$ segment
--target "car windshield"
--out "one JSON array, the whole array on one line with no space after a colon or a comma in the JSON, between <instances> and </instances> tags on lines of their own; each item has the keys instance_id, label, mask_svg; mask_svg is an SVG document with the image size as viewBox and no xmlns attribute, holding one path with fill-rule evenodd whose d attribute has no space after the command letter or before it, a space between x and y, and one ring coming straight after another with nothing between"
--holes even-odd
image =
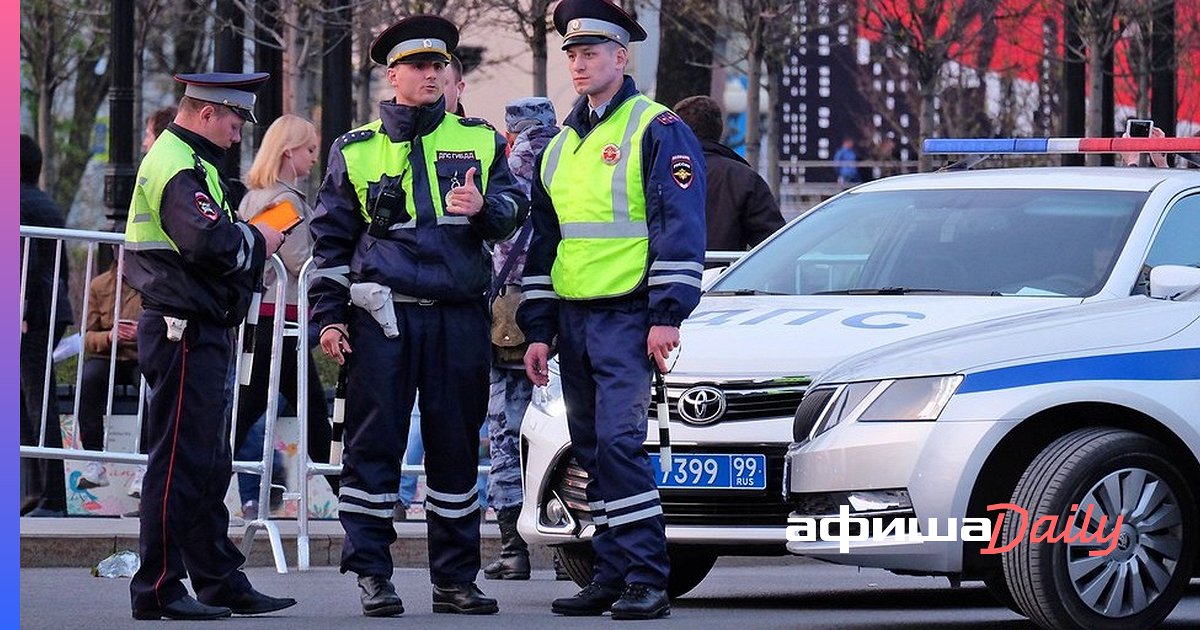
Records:
<instances>
[{"instance_id":1,"label":"car windshield","mask_svg":"<svg viewBox=\"0 0 1200 630\"><path fill-rule=\"evenodd\" d=\"M957 294L1085 297L1103 287L1147 194L1143 192L1027 189L955 189L866 192L845 195L802 217L723 276L710 289L709 294Z\"/></svg>"}]
</instances>

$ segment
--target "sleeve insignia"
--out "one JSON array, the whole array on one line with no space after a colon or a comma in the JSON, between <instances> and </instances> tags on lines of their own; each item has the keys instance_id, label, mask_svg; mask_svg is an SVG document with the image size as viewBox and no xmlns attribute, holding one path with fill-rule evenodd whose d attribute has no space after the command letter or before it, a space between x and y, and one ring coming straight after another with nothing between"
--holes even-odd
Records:
<instances>
[{"instance_id":1,"label":"sleeve insignia","mask_svg":"<svg viewBox=\"0 0 1200 630\"><path fill-rule=\"evenodd\" d=\"M672 177L675 182L680 188L685 190L689 188L693 180L693 165L691 157L687 155L676 155L671 158L670 165Z\"/></svg>"},{"instance_id":2,"label":"sleeve insignia","mask_svg":"<svg viewBox=\"0 0 1200 630\"><path fill-rule=\"evenodd\" d=\"M216 221L220 216L214 204L205 192L196 192L194 196L195 205L200 214L211 221Z\"/></svg>"}]
</instances>

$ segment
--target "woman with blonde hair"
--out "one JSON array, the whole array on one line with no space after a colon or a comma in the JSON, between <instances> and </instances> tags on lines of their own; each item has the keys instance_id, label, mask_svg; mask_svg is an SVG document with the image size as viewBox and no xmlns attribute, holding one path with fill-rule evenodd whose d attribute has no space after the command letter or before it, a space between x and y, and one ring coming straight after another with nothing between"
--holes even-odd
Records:
<instances>
[{"instance_id":1,"label":"woman with blonde hair","mask_svg":"<svg viewBox=\"0 0 1200 630\"><path fill-rule=\"evenodd\" d=\"M264 274L265 291L255 332L255 353L250 383L240 394L235 429L235 453L246 440L252 428L266 409L273 322L274 316L282 316L294 325L298 320L296 308L299 271L311 254L313 243L308 226L312 211L302 187L317 159L319 150L317 133L313 123L301 117L287 113L273 122L265 133L259 150L245 179L248 189L238 209L239 216L247 222L269 208L289 203L303 220L289 232L278 253L287 271L286 304L279 304L276 295L276 280L273 268L270 264ZM331 433L323 387L309 353L308 386L308 409L309 455L314 462L328 463ZM297 402L297 360L296 336L284 336L280 391L294 406ZM248 484L242 484L243 516L250 520L258 516L257 485L251 475ZM328 479L336 495L338 478L331 475ZM261 457L261 449L251 457Z\"/></svg>"}]
</instances>

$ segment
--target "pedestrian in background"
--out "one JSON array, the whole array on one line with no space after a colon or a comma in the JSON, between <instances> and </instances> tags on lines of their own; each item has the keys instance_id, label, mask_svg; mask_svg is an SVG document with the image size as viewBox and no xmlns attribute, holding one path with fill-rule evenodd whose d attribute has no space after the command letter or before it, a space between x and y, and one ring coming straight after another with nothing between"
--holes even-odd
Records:
<instances>
[{"instance_id":1,"label":"pedestrian in background","mask_svg":"<svg viewBox=\"0 0 1200 630\"><path fill-rule=\"evenodd\" d=\"M309 225L313 212L301 187L319 156L318 136L313 123L296 115L286 114L274 121L266 131L254 161L246 176L248 190L239 207L238 214L242 220L253 221L268 209L287 207L299 215L300 222L293 227L277 253L284 265L286 301L280 304L274 267L268 266L263 275L264 293L255 332L254 358L249 383L240 394L236 419L234 447L235 453L244 444L253 424L265 413L267 407L270 360L272 349L274 317L285 317L285 326L296 327L298 320L297 306L300 269L311 256L313 243ZM311 353L306 348L304 354L308 362L307 417L299 419L307 424L308 436L308 455L314 462L329 463L331 431L324 388ZM281 394L294 406L298 405L298 359L297 336L284 336L283 341L279 385ZM258 517L257 491L249 499L243 498L243 516L250 521ZM327 475L326 479L336 495L339 483L337 475ZM259 458L268 444L257 448Z\"/></svg>"},{"instance_id":2,"label":"pedestrian in background","mask_svg":"<svg viewBox=\"0 0 1200 630\"><path fill-rule=\"evenodd\" d=\"M532 397L532 382L525 376L523 361L526 345L515 320L525 259L532 227L528 218L515 236L496 245L493 250L492 325L493 358L487 420L491 465L488 481L489 502L495 508L501 537L501 556L483 569L487 579L525 580L530 578L529 549L516 528L523 501L520 464L520 429L524 415ZM505 107L506 137L509 141L508 164L523 193L529 195L536 160L546 145L559 131L552 102L543 96L514 100Z\"/></svg>"},{"instance_id":3,"label":"pedestrian in background","mask_svg":"<svg viewBox=\"0 0 1200 630\"><path fill-rule=\"evenodd\" d=\"M843 140L841 145L834 155L833 159L838 179L838 183L846 185L859 183L861 179L857 163L858 158L854 138L847 136Z\"/></svg>"},{"instance_id":4,"label":"pedestrian in background","mask_svg":"<svg viewBox=\"0 0 1200 630\"><path fill-rule=\"evenodd\" d=\"M525 357L527 376L538 386L547 385L550 346L557 337L563 392L573 453L590 478L586 490L596 529L591 541L596 554L594 581L574 596L553 600L551 610L563 615L600 615L611 610L614 619L652 619L670 615L666 590L669 568L664 522L655 476L644 446L653 365L667 373L667 356L679 343L679 326L699 302L705 247L705 160L695 135L672 111L640 94L632 78L624 75L630 42L645 40L646 32L624 10L605 0L562 0L553 15L579 99L542 156L532 192L534 235L526 263L518 321L530 345Z\"/></svg>"},{"instance_id":5,"label":"pedestrian in background","mask_svg":"<svg viewBox=\"0 0 1200 630\"><path fill-rule=\"evenodd\" d=\"M49 354L61 339L67 327L74 322L67 289L68 258L64 250L59 257L55 239L39 238L30 240L30 250L25 252L25 240L21 239L21 261L27 260L20 349L20 436L22 445L37 446L41 434L45 448L62 448L60 417L57 403L56 374L52 361L47 372ZM25 133L20 136L20 225L63 229L64 221L57 202L38 186L43 164L43 154L37 142ZM66 499L63 460L22 458L21 464L25 471L29 490L22 501L21 515L35 517L66 517ZM41 430L43 415L46 419L45 433ZM59 273L55 276L56 259Z\"/></svg>"},{"instance_id":6,"label":"pedestrian in background","mask_svg":"<svg viewBox=\"0 0 1200 630\"><path fill-rule=\"evenodd\" d=\"M254 227L237 220L226 196L227 189L216 166L240 136L245 121L253 122L254 91L269 77L266 73L175 75L186 86L176 118L158 138L139 167L126 230L126 281L142 295L144 310L138 322L138 361L152 393L145 417L149 454L141 501L139 541L141 565L129 584L134 619L207 619L277 611L295 605L295 599L270 597L255 590L241 569L246 559L228 537L229 515L223 501L233 472L225 394L232 358L232 331L244 318L267 257L279 248L283 236L268 226ZM189 578L197 597L189 595L183 579Z\"/></svg>"},{"instance_id":7,"label":"pedestrian in background","mask_svg":"<svg viewBox=\"0 0 1200 630\"><path fill-rule=\"evenodd\" d=\"M766 181L738 154L720 142L724 128L722 111L715 100L707 96L693 96L682 100L672 108L697 136L705 158L706 186L706 217L707 249L719 251L745 251L755 246L785 224L779 206Z\"/></svg>"},{"instance_id":8,"label":"pedestrian in background","mask_svg":"<svg viewBox=\"0 0 1200 630\"><path fill-rule=\"evenodd\" d=\"M397 538L392 519L400 476L400 462L416 393L420 389L420 415L426 453L426 512L434 613L489 614L498 612L497 600L486 597L474 582L480 569L480 504L476 484L480 428L487 409L489 353L486 295L490 280L486 243L509 237L524 218L527 207L504 159L504 139L483 121L447 113L443 96L446 68L458 43L458 28L438 16L409 16L383 32L370 46L371 59L384 67L395 97L380 104L380 118L342 136L333 145L312 226L315 262L321 275L310 290L323 351L348 368L344 430L344 455L338 514L346 534L340 570L357 574L364 616L394 616L405 610L391 580L393 566L389 546Z\"/></svg>"}]
</instances>

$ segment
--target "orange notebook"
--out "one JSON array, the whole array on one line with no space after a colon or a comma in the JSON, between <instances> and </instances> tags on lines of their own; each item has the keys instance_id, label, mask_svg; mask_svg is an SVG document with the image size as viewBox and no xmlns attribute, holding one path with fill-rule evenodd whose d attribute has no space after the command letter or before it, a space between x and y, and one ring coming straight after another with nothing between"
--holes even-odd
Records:
<instances>
[{"instance_id":1,"label":"orange notebook","mask_svg":"<svg viewBox=\"0 0 1200 630\"><path fill-rule=\"evenodd\" d=\"M287 233L297 226L303 219L290 201L284 200L267 207L259 214L248 221L253 224L263 224L268 225L282 233Z\"/></svg>"}]
</instances>

